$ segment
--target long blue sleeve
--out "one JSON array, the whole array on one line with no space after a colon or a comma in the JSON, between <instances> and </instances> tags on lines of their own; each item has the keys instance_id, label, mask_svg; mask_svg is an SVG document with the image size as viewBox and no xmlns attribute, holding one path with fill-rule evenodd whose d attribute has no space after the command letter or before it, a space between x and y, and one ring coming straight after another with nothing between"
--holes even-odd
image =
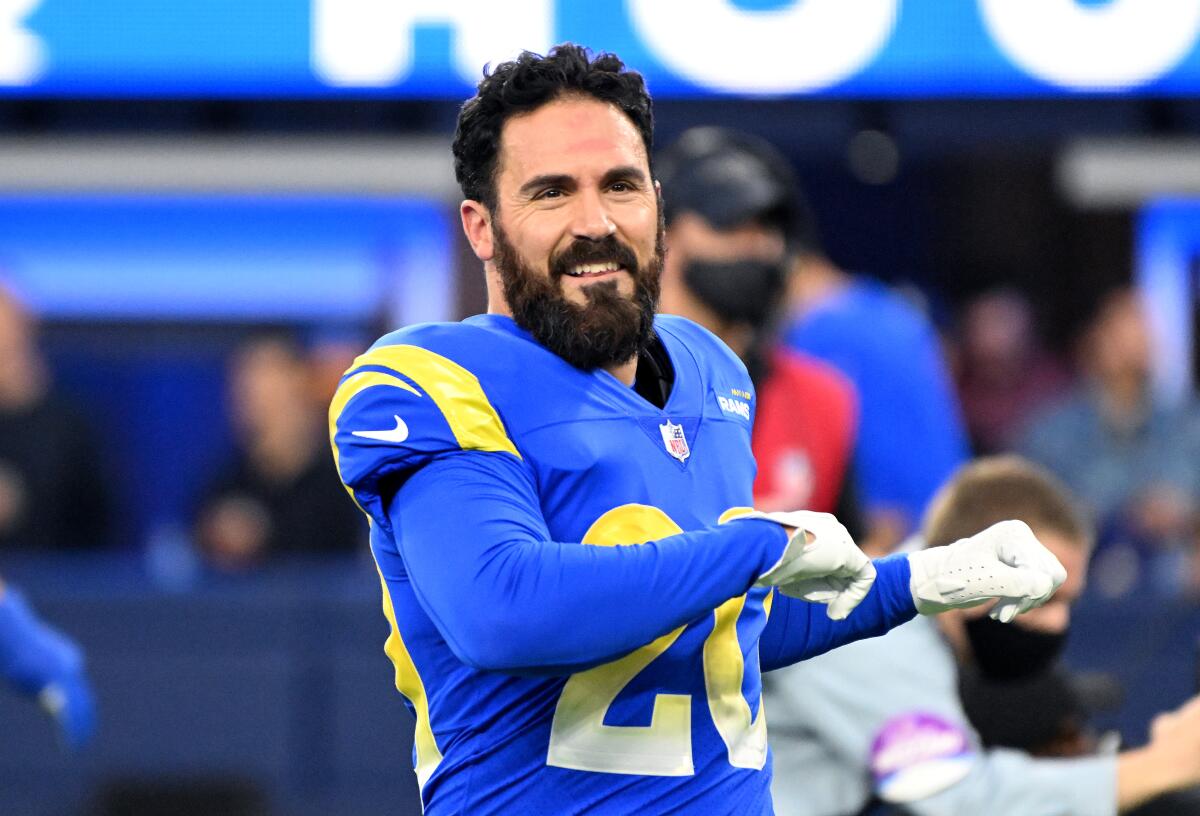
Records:
<instances>
[{"instance_id":1,"label":"long blue sleeve","mask_svg":"<svg viewBox=\"0 0 1200 816\"><path fill-rule=\"evenodd\" d=\"M828 618L825 606L787 597L777 592L768 622L759 642L760 667L764 671L777 669L826 652L850 642L880 635L915 617L916 610L909 586L910 570L906 554L896 554L875 561L877 577L868 595L845 620L835 621Z\"/></svg>"},{"instance_id":2,"label":"long blue sleeve","mask_svg":"<svg viewBox=\"0 0 1200 816\"><path fill-rule=\"evenodd\" d=\"M591 546L551 540L529 472L511 455L468 451L441 457L415 472L393 497L387 510L400 553L418 600L458 659L476 668L517 673L565 673L621 656L745 593L756 578L779 560L788 539L781 525L761 520L744 520L627 546Z\"/></svg>"}]
</instances>

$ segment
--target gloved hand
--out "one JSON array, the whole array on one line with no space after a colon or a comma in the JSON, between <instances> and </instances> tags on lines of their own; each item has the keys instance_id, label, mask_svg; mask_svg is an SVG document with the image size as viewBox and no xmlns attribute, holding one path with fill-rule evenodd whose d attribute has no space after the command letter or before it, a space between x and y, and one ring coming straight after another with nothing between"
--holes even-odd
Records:
<instances>
[{"instance_id":1,"label":"gloved hand","mask_svg":"<svg viewBox=\"0 0 1200 816\"><path fill-rule=\"evenodd\" d=\"M867 595L876 577L875 566L857 546L844 526L831 514L808 511L777 512L767 513L755 511L738 518L763 518L795 529L782 556L774 566L758 578L754 585L778 587L780 592L788 596L827 605L827 615L834 620L844 619Z\"/></svg>"},{"instance_id":2,"label":"gloved hand","mask_svg":"<svg viewBox=\"0 0 1200 816\"><path fill-rule=\"evenodd\" d=\"M56 719L69 745L77 750L89 741L95 729L95 710L91 690L84 672L82 652L76 644L64 635L40 621L26 603L22 595L10 586L0 588L0 675L9 681L19 692L37 699L44 709Z\"/></svg>"},{"instance_id":3,"label":"gloved hand","mask_svg":"<svg viewBox=\"0 0 1200 816\"><path fill-rule=\"evenodd\" d=\"M910 587L918 613L934 614L951 609L976 606L993 599L1000 600L988 614L993 618L1007 623L1017 615L1045 602L1066 579L1066 571L1057 558L1038 541L1026 523L1016 520L1008 520L996 524L977 534L945 546L932 547L908 555L911 572Z\"/></svg>"}]
</instances>

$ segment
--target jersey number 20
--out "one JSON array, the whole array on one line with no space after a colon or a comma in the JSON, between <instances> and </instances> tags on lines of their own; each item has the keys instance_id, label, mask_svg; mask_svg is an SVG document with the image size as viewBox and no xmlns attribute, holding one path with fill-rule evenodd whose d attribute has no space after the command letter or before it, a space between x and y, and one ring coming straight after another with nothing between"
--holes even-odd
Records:
<instances>
[{"instance_id":1,"label":"jersey number 20","mask_svg":"<svg viewBox=\"0 0 1200 816\"><path fill-rule=\"evenodd\" d=\"M604 716L623 688L676 641L686 627L681 627L617 660L573 675L566 682L554 713L546 764L585 771L664 776L686 776L694 773L691 745L691 695L660 693L655 696L650 726L605 725ZM742 692L744 662L735 627L747 598L743 596L727 601L714 611L715 623L703 646L704 680L709 711L726 746L731 765L760 770L765 764L767 745L765 720L760 700L758 715L753 718ZM608 511L593 524L582 543L609 546L659 539L683 532L661 509L632 503ZM739 515L739 511L728 511L721 520Z\"/></svg>"}]
</instances>

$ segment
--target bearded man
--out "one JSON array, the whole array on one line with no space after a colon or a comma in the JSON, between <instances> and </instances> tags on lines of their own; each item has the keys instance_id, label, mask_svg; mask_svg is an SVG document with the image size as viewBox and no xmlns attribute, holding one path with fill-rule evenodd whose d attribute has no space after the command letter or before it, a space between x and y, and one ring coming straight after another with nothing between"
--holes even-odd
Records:
<instances>
[{"instance_id":1,"label":"bearded man","mask_svg":"<svg viewBox=\"0 0 1200 816\"><path fill-rule=\"evenodd\" d=\"M755 392L744 365L715 336L686 319L654 316L663 259L662 197L651 170L652 112L642 78L615 57L564 44L545 57L529 53L496 67L461 110L453 145L464 233L485 270L489 312L457 323L413 326L385 336L354 362L330 406L332 442L342 481L372 522L371 545L382 585L396 685L415 716L414 763L425 814L771 813L769 755L759 673L885 631L918 613L1002 597L995 614L1005 618L1047 599L1066 574L1026 528L965 543L950 560L913 554L869 562L834 517L818 513L755 513L751 506L755 466L749 444ZM969 585L953 577L969 567L976 579Z\"/></svg>"}]
</instances>

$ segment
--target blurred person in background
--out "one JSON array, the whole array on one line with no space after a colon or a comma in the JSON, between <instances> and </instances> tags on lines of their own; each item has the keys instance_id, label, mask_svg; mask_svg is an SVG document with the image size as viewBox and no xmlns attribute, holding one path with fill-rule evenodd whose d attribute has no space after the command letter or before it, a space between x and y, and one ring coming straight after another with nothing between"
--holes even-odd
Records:
<instances>
[{"instance_id":1,"label":"blurred person in background","mask_svg":"<svg viewBox=\"0 0 1200 816\"><path fill-rule=\"evenodd\" d=\"M958 394L973 450L979 455L1000 453L1012 449L1015 434L1023 430L1030 416L1067 389L1070 379L1066 366L1043 348L1037 333L1032 306L1027 298L1016 290L1004 288L985 292L972 299L964 308L953 357Z\"/></svg>"},{"instance_id":2,"label":"blurred person in background","mask_svg":"<svg viewBox=\"0 0 1200 816\"><path fill-rule=\"evenodd\" d=\"M1050 672L1064 643L1072 604L1084 587L1092 534L1064 487L1047 472L1012 455L980 459L959 469L934 499L920 532L904 549L937 548L987 529L1005 519L1022 518L1067 568L1068 578L1048 603L1003 625L987 616L985 605L912 621L879 638L857 643L771 674L767 694L775 756L774 797L778 816L839 816L896 813L936 816L974 813L992 816L1096 816L1128 811L1161 794L1200 784L1200 697L1157 722L1149 745L1115 755L1048 760L1010 750L985 748L959 702L959 666L999 682L1025 681ZM1025 701L1048 719L1061 719L1057 698L1030 698Z\"/></svg>"},{"instance_id":3,"label":"blurred person in background","mask_svg":"<svg viewBox=\"0 0 1200 816\"><path fill-rule=\"evenodd\" d=\"M791 347L831 363L853 382L860 400L860 431L854 464L859 496L875 539L887 548L899 543L913 529L936 489L969 454L968 440L938 333L925 314L904 297L878 281L842 270L824 252L811 208L800 196L797 206L803 216L791 258L788 285L788 316L783 338Z\"/></svg>"},{"instance_id":4,"label":"blurred person in background","mask_svg":"<svg viewBox=\"0 0 1200 816\"><path fill-rule=\"evenodd\" d=\"M657 157L656 170L664 194L666 245L660 311L692 319L720 337L746 364L758 398L751 446L758 466L754 489L755 507L765 511L800 508L834 513L858 540L863 541L862 522L849 475L857 427L857 402L853 387L843 375L827 364L784 347L777 337L777 321L783 302L787 255L795 230L795 184L786 159L765 142L749 135L707 126L689 130ZM723 412L749 408L748 398L721 404Z\"/></svg>"},{"instance_id":5,"label":"blurred person in background","mask_svg":"<svg viewBox=\"0 0 1200 816\"><path fill-rule=\"evenodd\" d=\"M96 548L110 543L110 492L108 478L101 463L95 436L82 411L55 390L49 367L37 343L35 318L10 289L0 284L0 549L14 548L59 549Z\"/></svg>"},{"instance_id":6,"label":"blurred person in background","mask_svg":"<svg viewBox=\"0 0 1200 816\"><path fill-rule=\"evenodd\" d=\"M67 745L76 750L91 741L95 728L95 707L91 690L84 668L83 654L78 645L65 635L38 618L19 591L0 579L0 675L19 693L35 699L57 722Z\"/></svg>"},{"instance_id":7,"label":"blurred person in background","mask_svg":"<svg viewBox=\"0 0 1200 816\"><path fill-rule=\"evenodd\" d=\"M282 554L332 554L357 552L366 539L366 521L351 502L347 502L326 446L323 405L314 398L309 362L298 342L284 334L270 334L251 339L234 352L229 371L229 389L232 419L237 445L234 459L208 489L196 522L196 536L201 552L216 568L234 571L249 568Z\"/></svg>"},{"instance_id":8,"label":"blurred person in background","mask_svg":"<svg viewBox=\"0 0 1200 816\"><path fill-rule=\"evenodd\" d=\"M1108 293L1084 332L1080 346L1081 384L1066 396L1065 401L1032 420L1018 448L1062 478L1079 496L1098 523L1100 544L1095 565L1100 592L1118 596L1141 586L1169 596L1196 590L1195 555L1200 488L1200 410L1193 396L1177 408L1158 402L1150 384L1152 349L1146 312L1135 290L1124 288Z\"/></svg>"}]
</instances>

